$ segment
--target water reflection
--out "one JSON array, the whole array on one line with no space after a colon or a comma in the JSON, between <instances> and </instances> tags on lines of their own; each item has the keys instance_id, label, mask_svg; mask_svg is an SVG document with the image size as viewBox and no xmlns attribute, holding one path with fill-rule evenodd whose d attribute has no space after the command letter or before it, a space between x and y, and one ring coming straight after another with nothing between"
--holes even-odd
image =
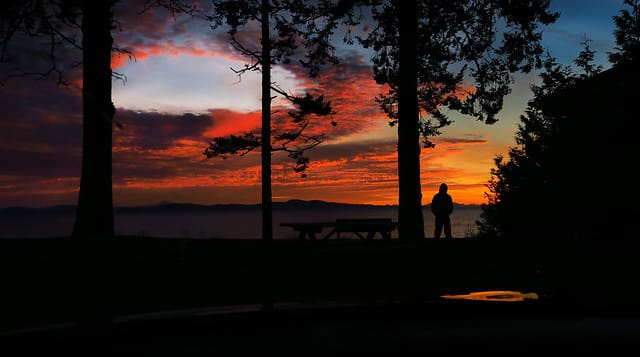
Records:
<instances>
[{"instance_id":1,"label":"water reflection","mask_svg":"<svg viewBox=\"0 0 640 357\"><path fill-rule=\"evenodd\" d=\"M516 291L481 291L477 292L473 292L468 294L456 295L442 295L441 297L445 299L454 299L471 300L488 301L511 302L515 302L528 300L535 300L539 299L539 295L533 292L525 293L520 292Z\"/></svg>"}]
</instances>

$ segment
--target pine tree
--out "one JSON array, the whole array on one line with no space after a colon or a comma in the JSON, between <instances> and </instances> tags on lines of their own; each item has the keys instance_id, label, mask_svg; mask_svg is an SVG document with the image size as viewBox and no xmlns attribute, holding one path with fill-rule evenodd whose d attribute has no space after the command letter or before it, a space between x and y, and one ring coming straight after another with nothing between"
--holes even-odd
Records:
<instances>
[{"instance_id":1,"label":"pine tree","mask_svg":"<svg viewBox=\"0 0 640 357\"><path fill-rule=\"evenodd\" d=\"M630 6L632 9L621 9L619 15L613 17L616 27L614 34L616 45L615 52L609 53L609 61L615 66L636 63L640 57L640 2L637 0L624 0L624 5Z\"/></svg>"},{"instance_id":2,"label":"pine tree","mask_svg":"<svg viewBox=\"0 0 640 357\"><path fill-rule=\"evenodd\" d=\"M261 153L261 183L262 239L268 241L273 239L271 171L271 156L273 152L284 151L295 161L295 171L303 174L310 163L304 152L317 146L323 140L322 136L305 134L311 116L326 116L333 113L330 103L326 101L322 95L314 96L309 93L301 96L290 95L271 81L271 67L277 62L288 64L294 55L300 41L306 50L306 59L300 59L300 63L308 69L311 77L317 76L322 65L328 62L335 63L334 48L328 41L334 25L321 29L316 26L316 21L323 17L318 8L297 0L264 0L257 2L227 0L214 2L215 8L214 13L211 17L214 27L227 26L230 42L237 51L249 58L252 62L236 72L240 75L252 71L260 71L262 82L262 118L260 135L249 133L213 138L204 153L208 157L225 157L229 155L244 155L260 147ZM296 109L289 114L296 128L280 132L272 132L271 109L272 91L287 99ZM261 37L259 49L254 47L238 38L238 29L256 20L261 26Z\"/></svg>"},{"instance_id":3,"label":"pine tree","mask_svg":"<svg viewBox=\"0 0 640 357\"><path fill-rule=\"evenodd\" d=\"M552 218L563 216L551 210L562 208L549 203L558 201L558 191L562 185L557 168L558 163L555 156L558 145L558 121L556 117L547 114L544 110L546 98L569 88L577 82L578 78L570 67L558 64L553 56L547 55L544 65L544 71L540 74L541 84L532 86L533 97L529 102L524 114L520 116L520 122L515 136L516 146L509 149L507 161L501 154L494 158L495 168L491 169L491 179L487 185L489 192L485 194L489 202L482 205L481 219L478 223L479 235L483 237L514 236L522 237L531 236L539 237L554 234L561 224Z\"/></svg>"},{"instance_id":4,"label":"pine tree","mask_svg":"<svg viewBox=\"0 0 640 357\"><path fill-rule=\"evenodd\" d=\"M538 0L525 2L503 1L470 1L426 0L398 1L344 1L338 1L336 13L346 13L350 23L354 22L349 6L359 6L370 9L375 23L371 32L359 40L363 45L374 50L373 62L375 82L388 85L389 91L378 96L377 100L390 119L390 125L398 125L399 228L400 238L410 240L424 237L421 196L420 159L420 136L426 149L435 147L430 138L440 134L440 129L452 123L444 109L455 110L489 124L495 123L505 97L510 91L513 72L528 72L542 65L543 48L540 42L542 34L538 27L555 21L559 14L548 12L549 0Z\"/></svg>"}]
</instances>

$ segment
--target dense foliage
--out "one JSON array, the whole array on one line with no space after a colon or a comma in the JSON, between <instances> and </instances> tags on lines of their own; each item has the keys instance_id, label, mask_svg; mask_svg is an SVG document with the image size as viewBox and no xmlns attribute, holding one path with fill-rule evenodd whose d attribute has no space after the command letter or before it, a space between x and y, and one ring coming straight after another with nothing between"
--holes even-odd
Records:
<instances>
[{"instance_id":1,"label":"dense foliage","mask_svg":"<svg viewBox=\"0 0 640 357\"><path fill-rule=\"evenodd\" d=\"M532 87L533 99L529 101L526 111L521 117L515 137L517 146L509 149L507 161L501 154L494 159L496 167L491 170L492 177L487 186L490 193L486 194L488 201L483 207L479 230L481 236L502 236L551 234L560 224L562 212L565 208L557 204L562 201L562 178L557 175L557 161L554 155L558 142L558 120L544 111L545 98L568 88L578 80L570 67L560 65L550 56L545 61L544 70L541 74L541 84Z\"/></svg>"},{"instance_id":2,"label":"dense foliage","mask_svg":"<svg viewBox=\"0 0 640 357\"><path fill-rule=\"evenodd\" d=\"M634 106L640 36L640 8L636 0L624 0L625 5L631 6L631 10L623 10L614 18L617 28L614 33L617 45L616 52L608 54L613 68L600 73L602 66L593 65L594 55L587 40L574 63L581 71L579 75L566 66L559 66L550 56L541 75L541 84L533 87L533 96L521 121L515 137L517 145L509 150L508 159L497 155L488 186L489 191L478 226L481 236L494 237L549 239L620 239L629 234L630 223L635 219L637 210L629 200L637 190L632 175L639 161L634 153L632 133L636 110Z\"/></svg>"},{"instance_id":3,"label":"dense foliage","mask_svg":"<svg viewBox=\"0 0 640 357\"><path fill-rule=\"evenodd\" d=\"M529 71L542 65L541 25L553 23L560 14L548 12L549 0L519 1L500 0L482 1L465 0L461 1L438 0L386 1L350 1L369 8L374 21L370 33L358 39L366 47L374 50L373 61L374 77L377 83L388 85L389 90L377 96L377 101L390 118L390 125L398 125L399 221L400 238L419 239L425 234L422 214L420 166L420 137L424 147L434 147L430 138L440 134L440 129L452 123L445 110L455 110L489 124L494 123L513 82L512 73ZM346 0L338 4L350 3Z\"/></svg>"}]
</instances>

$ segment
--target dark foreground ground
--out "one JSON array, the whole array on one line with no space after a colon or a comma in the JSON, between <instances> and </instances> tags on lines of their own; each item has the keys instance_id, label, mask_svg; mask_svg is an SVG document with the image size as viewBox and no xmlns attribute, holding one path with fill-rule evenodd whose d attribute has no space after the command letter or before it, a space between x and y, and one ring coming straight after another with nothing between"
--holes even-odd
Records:
<instances>
[{"instance_id":1,"label":"dark foreground ground","mask_svg":"<svg viewBox=\"0 0 640 357\"><path fill-rule=\"evenodd\" d=\"M428 240L416 242L351 240L307 242L295 241L190 240L119 237L108 243L73 242L67 239L1 240L0 247L2 296L0 338L20 355L38 350L65 353L123 355L131 351L135 355L173 356L235 355L246 352L310 355L359 354L369 352L405 353L415 349L505 348L523 350L567 347L582 350L640 347L640 321L637 248L632 242L594 242L492 241L472 239ZM448 301L439 297L444 294L462 294L485 290L512 290L538 293L540 300L520 302Z\"/></svg>"}]
</instances>

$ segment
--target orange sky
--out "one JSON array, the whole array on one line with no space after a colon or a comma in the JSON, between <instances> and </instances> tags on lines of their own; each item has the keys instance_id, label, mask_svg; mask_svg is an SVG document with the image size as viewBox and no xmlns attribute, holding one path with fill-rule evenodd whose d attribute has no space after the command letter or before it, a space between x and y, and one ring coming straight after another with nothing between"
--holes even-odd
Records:
<instances>
[{"instance_id":1,"label":"orange sky","mask_svg":"<svg viewBox=\"0 0 640 357\"><path fill-rule=\"evenodd\" d=\"M325 142L307 154L312 160L305 179L292 171L293 164L284 153L273 153L273 194L276 201L292 199L317 199L350 203L397 204L397 174L396 129L389 126L387 119L373 101L373 97L384 89L372 80L369 67L344 64L332 68L314 83L303 77L301 73L293 73L304 81L301 87L322 93L331 101L336 114L328 118L316 118L307 130L308 134L325 134ZM167 200L206 203L218 202L257 203L260 197L260 179L259 152L240 157L206 159L202 154L204 140L218 136L250 132L259 133L260 111L237 112L230 108L209 110L210 122L202 125L201 138L177 138L161 150L146 153L144 147L136 146L138 134L134 128L132 133L116 133L114 151L122 153L141 155L140 160L157 160L161 158L181 159L193 169L188 173L141 180L137 178L117 180L114 188L119 202L124 205L135 204L166 192ZM493 147L477 135L469 134L457 139L442 137L435 138L436 148L423 150L422 159L422 174L425 202L436 192L440 182L447 182L457 203L478 204L484 201L484 183L488 178L487 162L491 159ZM286 108L278 107L277 99L274 103L274 128L286 120ZM177 127L168 126L159 130L166 135L172 136L171 131ZM228 86L229 90L243 91L241 84ZM215 61L216 55L203 53L199 55ZM186 55L173 53L169 56L193 56L195 52L189 51ZM130 66L144 66L144 59ZM332 119L338 123L335 127L328 124ZM136 124L124 123L126 128ZM162 53L152 50L143 53ZM478 164L478 160L484 160L485 164Z\"/></svg>"},{"instance_id":2,"label":"orange sky","mask_svg":"<svg viewBox=\"0 0 640 357\"><path fill-rule=\"evenodd\" d=\"M212 137L260 130L260 77L254 71L238 78L230 68L242 68L248 60L232 52L223 32L213 32L205 21L171 17L151 11L141 17L134 12L115 12L122 26L114 31L115 45L132 51L134 58L115 55L111 65L125 80L113 79L113 100L117 110L115 120L121 126L114 129L114 205L146 205L166 201L208 204L223 203L258 203L260 199L260 152L253 152L243 157L207 159L203 152ZM373 81L368 51L356 46L338 46L341 64L325 69L321 76L311 80L295 65L275 66L272 78L284 91L301 95L305 90L324 94L336 113L328 118L316 118L308 129L310 133L326 135L324 142L308 153L311 163L304 179L293 171L293 162L283 153L273 154L273 197L275 201L295 199L377 204L397 204L396 128L392 128L373 99L385 89ZM81 85L79 68L72 67L65 75L71 86L56 86L55 78L19 80L0 87L0 100L5 112L0 123L3 139L0 143L0 156L4 170L0 172L0 206L41 206L76 203L81 159ZM422 151L421 172L424 205L428 203L440 184L446 182L455 202L467 204L486 203L484 195L495 155L505 153L513 145L519 117L525 109L535 75L517 75L512 94L507 97L498 124L489 126L454 113L448 113L455 122L434 139L436 147ZM577 50L566 56L576 56L582 37L555 31L562 51L572 46ZM286 119L287 104L279 97L274 102L274 130ZM592 47L600 51L610 45L597 37ZM257 35L248 30L246 38Z\"/></svg>"}]
</instances>

